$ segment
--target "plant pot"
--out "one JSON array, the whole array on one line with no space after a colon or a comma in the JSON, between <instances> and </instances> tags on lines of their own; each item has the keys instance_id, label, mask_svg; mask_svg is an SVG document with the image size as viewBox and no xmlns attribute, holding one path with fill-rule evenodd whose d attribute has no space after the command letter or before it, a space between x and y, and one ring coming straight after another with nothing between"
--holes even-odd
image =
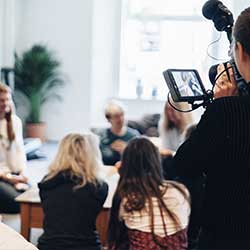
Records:
<instances>
[{"instance_id":1,"label":"plant pot","mask_svg":"<svg viewBox=\"0 0 250 250\"><path fill-rule=\"evenodd\" d=\"M27 137L36 138L40 138L44 143L46 140L45 133L46 127L46 123L27 123L26 126L26 135Z\"/></svg>"}]
</instances>

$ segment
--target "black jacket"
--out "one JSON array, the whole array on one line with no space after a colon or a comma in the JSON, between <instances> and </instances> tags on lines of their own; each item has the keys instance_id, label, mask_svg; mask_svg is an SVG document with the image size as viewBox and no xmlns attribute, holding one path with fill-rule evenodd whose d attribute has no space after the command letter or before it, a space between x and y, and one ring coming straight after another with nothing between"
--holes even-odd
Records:
<instances>
[{"instance_id":1,"label":"black jacket","mask_svg":"<svg viewBox=\"0 0 250 250\"><path fill-rule=\"evenodd\" d=\"M40 190L40 194L43 210L45 215L44 220L44 233L39 239L38 248L42 250L66 250L101 249L99 238L95 225L97 216L101 209L106 199L108 192L108 186L105 182L99 183L96 188L93 184L87 184L83 187L75 190L73 188L78 182L76 178L73 181L67 173L61 173L49 180L40 182L38 185Z\"/></svg>"},{"instance_id":2,"label":"black jacket","mask_svg":"<svg viewBox=\"0 0 250 250\"><path fill-rule=\"evenodd\" d=\"M202 231L200 239L200 249L250 249L250 239L249 235L250 231L250 96L245 97L226 97L215 100L207 109L201 119L197 127L188 140L181 145L174 158L174 165L179 175L188 185L205 173L206 177L205 192L200 221ZM197 195L195 195L191 198L196 199Z\"/></svg>"}]
</instances>

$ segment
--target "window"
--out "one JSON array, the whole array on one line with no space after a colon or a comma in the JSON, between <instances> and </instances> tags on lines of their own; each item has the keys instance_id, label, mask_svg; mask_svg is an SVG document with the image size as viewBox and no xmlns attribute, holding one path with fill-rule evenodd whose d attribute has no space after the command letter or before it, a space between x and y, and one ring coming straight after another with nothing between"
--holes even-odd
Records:
<instances>
[{"instance_id":1,"label":"window","mask_svg":"<svg viewBox=\"0 0 250 250\"><path fill-rule=\"evenodd\" d=\"M124 0L122 10L122 24L121 47L120 70L120 81L119 96L123 98L132 98L155 99L165 100L168 92L162 73L166 68L193 68L198 70L205 85L209 88L208 71L210 66L219 62L212 59L206 54L209 49L209 54L224 61L228 60L227 54L229 46L226 35L216 31L213 25L212 21L206 20L202 15L201 10L205 1L197 0ZM208 48L209 44L221 36L221 40ZM230 9L230 0L222 2Z\"/></svg>"}]
</instances>

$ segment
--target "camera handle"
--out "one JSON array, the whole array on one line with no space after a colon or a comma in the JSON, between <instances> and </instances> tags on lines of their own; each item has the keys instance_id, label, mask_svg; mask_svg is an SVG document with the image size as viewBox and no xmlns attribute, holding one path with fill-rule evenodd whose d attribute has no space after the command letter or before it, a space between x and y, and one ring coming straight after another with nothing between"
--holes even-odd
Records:
<instances>
[{"instance_id":1,"label":"camera handle","mask_svg":"<svg viewBox=\"0 0 250 250\"><path fill-rule=\"evenodd\" d=\"M212 104L213 98L214 95L212 90L207 90L204 96L203 102L198 104L193 101L186 101L191 105L192 109L188 110L181 110L176 107L175 107L173 103L171 103L170 96L170 91L168 94L168 102L171 107L175 110L183 113L188 113L193 111L201 107L202 107L206 108L211 102Z\"/></svg>"},{"instance_id":2,"label":"camera handle","mask_svg":"<svg viewBox=\"0 0 250 250\"><path fill-rule=\"evenodd\" d=\"M214 94L212 90L207 90L206 92L206 96L205 94L203 102L198 104L196 103L194 102L196 101L188 101L189 105L190 103L192 107L192 111L197 109L201 107L202 107L206 108L211 102L212 104Z\"/></svg>"}]
</instances>

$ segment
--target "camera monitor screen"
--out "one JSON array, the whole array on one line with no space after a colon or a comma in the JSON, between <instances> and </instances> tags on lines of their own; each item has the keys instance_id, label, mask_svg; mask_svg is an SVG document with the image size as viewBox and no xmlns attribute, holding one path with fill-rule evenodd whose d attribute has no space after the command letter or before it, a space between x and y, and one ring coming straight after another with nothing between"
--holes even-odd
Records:
<instances>
[{"instance_id":1,"label":"camera monitor screen","mask_svg":"<svg viewBox=\"0 0 250 250\"><path fill-rule=\"evenodd\" d=\"M188 70L189 69L168 69L163 73L168 86L172 97L173 97L174 101L182 101L197 100L201 100L204 96L206 92L199 75L197 71L192 69Z\"/></svg>"},{"instance_id":2,"label":"camera monitor screen","mask_svg":"<svg viewBox=\"0 0 250 250\"><path fill-rule=\"evenodd\" d=\"M196 75L193 71L185 71L179 72L181 71L175 71L177 72L172 72L173 76L179 90L181 96L184 97L199 96L203 95L203 91L201 87L200 83Z\"/></svg>"}]
</instances>

